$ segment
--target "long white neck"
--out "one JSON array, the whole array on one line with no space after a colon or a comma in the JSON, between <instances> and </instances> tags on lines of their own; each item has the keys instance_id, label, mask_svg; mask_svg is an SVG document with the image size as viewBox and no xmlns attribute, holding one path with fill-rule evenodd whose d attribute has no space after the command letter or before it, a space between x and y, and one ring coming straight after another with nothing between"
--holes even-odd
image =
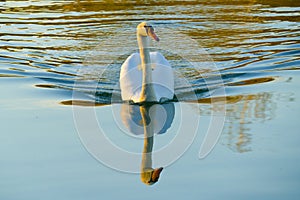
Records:
<instances>
[{"instance_id":1,"label":"long white neck","mask_svg":"<svg viewBox=\"0 0 300 200\"><path fill-rule=\"evenodd\" d=\"M152 80L152 72L150 55L149 44L149 38L141 35L137 34L137 38L139 49L140 56L141 60L142 74L142 88L140 98L140 102L152 102L156 101L156 99L153 87Z\"/></svg>"}]
</instances>

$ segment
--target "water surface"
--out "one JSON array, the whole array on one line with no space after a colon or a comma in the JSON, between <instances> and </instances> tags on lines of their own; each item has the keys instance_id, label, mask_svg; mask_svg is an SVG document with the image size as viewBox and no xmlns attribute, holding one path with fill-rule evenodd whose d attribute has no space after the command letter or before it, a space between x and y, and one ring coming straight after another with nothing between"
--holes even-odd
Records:
<instances>
[{"instance_id":1,"label":"water surface","mask_svg":"<svg viewBox=\"0 0 300 200\"><path fill-rule=\"evenodd\" d=\"M0 77L1 165L0 198L7 199L97 199L102 197L140 199L166 198L181 199L186 197L211 199L230 198L296 199L299 195L300 177L299 136L298 131L299 108L300 6L297 1L214 1L165 2L153 1L124 1L117 3L110 1L18 1L0 2ZM138 174L121 173L106 167L93 158L81 143L75 127L71 105L89 106L96 103L95 111L104 127L112 131L111 138L121 146L137 152L143 151L143 140L139 137L125 136L113 119L112 104L121 107L118 86L119 69L126 57L136 50L135 26L144 19L152 22L162 42L153 46L164 54L179 75L175 90L182 100L190 100L179 78L184 78L197 96L197 103L188 103L190 116L200 116L199 129L195 141L179 160L165 168L158 183L149 187L140 182ZM226 118L222 134L215 148L205 159L199 160L198 154L214 109L210 100L226 102ZM175 113L172 127L166 133L155 136L155 148L161 148L173 138L172 130L176 130L180 117L179 113L181 104L174 102ZM207 88L218 89L221 83L214 79L220 75L225 86L226 96L209 92ZM200 68L196 71L188 60L178 53L190 56ZM73 90L80 94L76 100L72 99ZM194 41L193 45L186 45L186 41ZM194 45L202 48L196 50Z\"/></svg>"}]
</instances>

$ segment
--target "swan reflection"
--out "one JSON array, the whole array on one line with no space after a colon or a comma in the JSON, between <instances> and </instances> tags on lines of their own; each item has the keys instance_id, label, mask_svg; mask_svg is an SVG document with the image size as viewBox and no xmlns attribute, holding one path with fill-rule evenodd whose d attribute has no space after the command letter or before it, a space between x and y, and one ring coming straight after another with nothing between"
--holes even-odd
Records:
<instances>
[{"instance_id":1,"label":"swan reflection","mask_svg":"<svg viewBox=\"0 0 300 200\"><path fill-rule=\"evenodd\" d=\"M121 117L123 123L132 134L137 135L144 134L144 144L142 153L141 172L141 181L147 185L151 185L157 182L164 167L153 168L152 163L152 154L155 134L162 134L166 132L170 128L174 118L175 112L175 108L173 103L166 103L164 104L145 104L141 105L123 104L121 108Z\"/></svg>"}]
</instances>

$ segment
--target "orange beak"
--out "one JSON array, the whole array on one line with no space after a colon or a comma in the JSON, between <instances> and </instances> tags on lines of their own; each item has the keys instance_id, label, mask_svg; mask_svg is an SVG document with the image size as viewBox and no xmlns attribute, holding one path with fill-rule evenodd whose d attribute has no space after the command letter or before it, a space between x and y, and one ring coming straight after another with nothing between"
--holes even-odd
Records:
<instances>
[{"instance_id":1,"label":"orange beak","mask_svg":"<svg viewBox=\"0 0 300 200\"><path fill-rule=\"evenodd\" d=\"M158 42L159 40L158 36L156 35L153 28L152 28L148 31L148 35L154 40Z\"/></svg>"}]
</instances>

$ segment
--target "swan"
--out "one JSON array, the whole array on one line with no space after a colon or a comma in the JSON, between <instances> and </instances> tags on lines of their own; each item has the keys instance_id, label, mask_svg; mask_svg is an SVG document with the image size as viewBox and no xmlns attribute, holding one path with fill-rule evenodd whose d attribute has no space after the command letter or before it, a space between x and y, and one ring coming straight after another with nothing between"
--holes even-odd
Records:
<instances>
[{"instance_id":1,"label":"swan","mask_svg":"<svg viewBox=\"0 0 300 200\"><path fill-rule=\"evenodd\" d=\"M139 53L134 53L129 56L121 66L120 77L120 82L121 96L123 101L133 101L134 103L153 102L163 102L167 100L172 100L174 96L174 78L173 71L171 66L167 60L161 53L157 52L150 52L149 46L150 38L158 42L159 40L158 36L155 34L154 29L151 24L145 22L141 22L137 27L137 40L139 49Z\"/></svg>"}]
</instances>

